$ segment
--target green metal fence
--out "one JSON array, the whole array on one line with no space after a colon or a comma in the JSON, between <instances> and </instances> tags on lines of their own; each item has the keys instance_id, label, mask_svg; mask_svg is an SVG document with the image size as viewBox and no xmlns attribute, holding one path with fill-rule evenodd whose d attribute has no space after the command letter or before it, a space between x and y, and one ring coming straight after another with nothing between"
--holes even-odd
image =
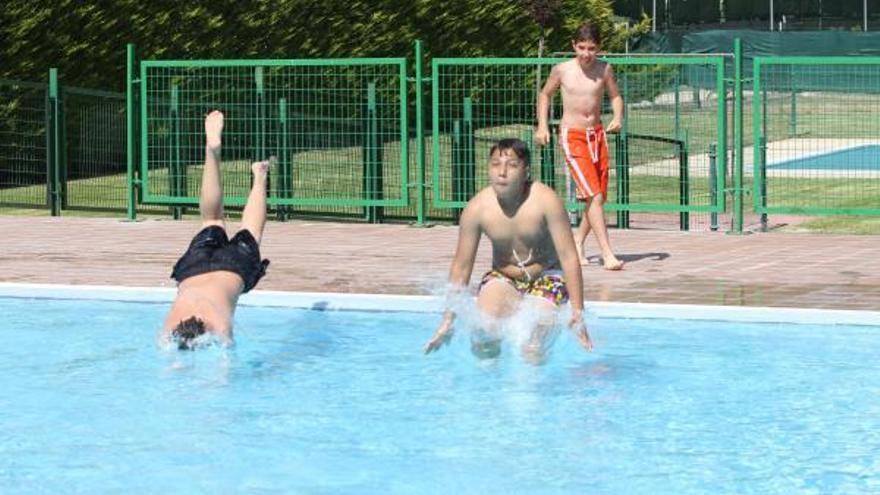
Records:
<instances>
[{"instance_id":1,"label":"green metal fence","mask_svg":"<svg viewBox=\"0 0 880 495\"><path fill-rule=\"evenodd\" d=\"M65 209L84 209L125 210L127 203L127 191L125 129L125 95L121 93L98 91L71 87L63 89L64 115L64 133L66 152L63 183L65 187L62 195Z\"/></svg>"},{"instance_id":2,"label":"green metal fence","mask_svg":"<svg viewBox=\"0 0 880 495\"><path fill-rule=\"evenodd\" d=\"M832 214L880 215L880 57L756 57L754 62L753 135L758 136L745 171L753 176L753 207L760 214L778 213L822 215Z\"/></svg>"},{"instance_id":3,"label":"green metal fence","mask_svg":"<svg viewBox=\"0 0 880 495\"><path fill-rule=\"evenodd\" d=\"M4 80L0 82L0 207L47 208L56 216L66 209L124 210L127 206L127 178L125 172L126 151L125 144L125 94L62 86L57 71L51 69L48 84Z\"/></svg>"},{"instance_id":4,"label":"green metal fence","mask_svg":"<svg viewBox=\"0 0 880 495\"><path fill-rule=\"evenodd\" d=\"M610 139L611 179L607 209L619 211L619 225L628 226L628 212L679 212L683 230L688 228L690 212L718 213L723 211L727 144L724 66L726 60L721 56L693 57L610 57L626 104L626 114L623 131ZM534 128L536 95L553 65L566 59L433 59L433 170L432 193L436 207L461 208L470 196L487 184L486 165L490 143L502 137L519 137L531 143ZM542 180L568 199L568 207L577 208L556 136L555 124L551 146L533 150L532 160ZM556 97L551 117L560 115L560 97Z\"/></svg>"},{"instance_id":5,"label":"green metal fence","mask_svg":"<svg viewBox=\"0 0 880 495\"><path fill-rule=\"evenodd\" d=\"M270 205L281 219L296 215L338 215L376 222L391 218L454 219L467 200L487 183L486 165L491 144L501 137L518 137L532 143L536 96L553 65L566 59L433 59L428 77L421 72L421 54L417 43L414 79L408 78L406 59L199 61L136 61L130 45L127 95L64 86L53 68L47 84L0 80L0 208L47 208L56 215L67 209L128 210L129 219L145 209L179 215L198 202L203 153L203 115L215 108L226 112L223 164L226 203L234 208L244 204L250 185L250 161L277 156L270 178ZM627 107L623 131L609 137L611 167L608 210L616 212L618 227L629 227L631 212L674 218L686 230L711 217L711 228L719 228L719 215L730 216L732 232L742 232L746 215L796 214L807 215L880 214L880 57L755 57L750 75L738 42L732 55L659 56L609 56ZM551 112L552 144L532 149L533 173L563 196L573 212L579 209L556 135L562 97L555 98ZM430 112L421 103L430 94Z\"/></svg>"},{"instance_id":6,"label":"green metal fence","mask_svg":"<svg viewBox=\"0 0 880 495\"><path fill-rule=\"evenodd\" d=\"M276 155L278 164L270 171L269 203L285 214L312 207L357 208L368 221L381 221L385 207L408 205L408 144L406 64L404 58L390 59L211 61L145 61L140 63L140 176L143 202L158 204L183 205L198 203L200 170L204 157L203 117L212 109L222 109L226 115L223 152L224 194L228 205L244 205L250 185L250 162Z\"/></svg>"},{"instance_id":7,"label":"green metal fence","mask_svg":"<svg viewBox=\"0 0 880 495\"><path fill-rule=\"evenodd\" d=\"M0 207L46 208L48 204L46 189L47 179L47 137L46 132L48 85L44 84L0 79Z\"/></svg>"}]
</instances>

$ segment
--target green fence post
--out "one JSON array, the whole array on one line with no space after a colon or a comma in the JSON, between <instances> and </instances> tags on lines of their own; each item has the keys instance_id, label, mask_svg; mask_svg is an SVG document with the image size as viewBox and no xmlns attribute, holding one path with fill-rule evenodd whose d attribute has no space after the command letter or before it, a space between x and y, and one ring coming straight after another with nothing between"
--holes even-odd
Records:
<instances>
[{"instance_id":1,"label":"green fence post","mask_svg":"<svg viewBox=\"0 0 880 495\"><path fill-rule=\"evenodd\" d=\"M797 90L794 72L794 65L789 65L790 73L790 92L791 90L790 101L789 126L788 131L789 137L795 137L797 134Z\"/></svg>"},{"instance_id":2,"label":"green fence post","mask_svg":"<svg viewBox=\"0 0 880 495\"><path fill-rule=\"evenodd\" d=\"M57 68L49 68L49 87L47 108L47 193L49 209L52 216L60 216L61 209L59 176L61 145L60 147L59 102L59 89Z\"/></svg>"},{"instance_id":3,"label":"green fence post","mask_svg":"<svg viewBox=\"0 0 880 495\"><path fill-rule=\"evenodd\" d=\"M556 180L554 154L556 147L557 134L551 131L549 143L541 148L540 161L540 173L541 181L553 190L556 186Z\"/></svg>"},{"instance_id":4,"label":"green fence post","mask_svg":"<svg viewBox=\"0 0 880 495\"><path fill-rule=\"evenodd\" d=\"M767 162L766 158L767 154L767 143L765 135L759 138L761 156L759 173L760 185L759 199L761 207L760 223L762 231L766 232L768 227L768 216L766 211L767 201L767 179L766 174Z\"/></svg>"},{"instance_id":5,"label":"green fence post","mask_svg":"<svg viewBox=\"0 0 880 495\"><path fill-rule=\"evenodd\" d=\"M464 191L466 196L462 200L467 201L476 193L475 180L475 159L475 141L473 115L473 107L471 97L465 97L463 100L463 129L462 127L464 150L463 161L464 171Z\"/></svg>"},{"instance_id":6,"label":"green fence post","mask_svg":"<svg viewBox=\"0 0 880 495\"><path fill-rule=\"evenodd\" d=\"M616 145L615 161L617 178L618 205L623 207L617 210L617 227L623 229L628 229L630 226L629 193L630 189L629 164L629 147L628 130L629 118L624 118L623 123L623 127L616 136L615 147ZM629 72L624 72L623 83L623 89L625 95L629 95ZM626 96L624 100L626 105L630 100L630 97ZM629 115L629 108L626 108L624 114Z\"/></svg>"},{"instance_id":7,"label":"green fence post","mask_svg":"<svg viewBox=\"0 0 880 495\"><path fill-rule=\"evenodd\" d=\"M709 148L709 185L710 203L713 207L716 205L718 196L717 177L717 172L716 168L717 164L717 143L710 143ZM710 215L710 231L718 231L718 213L714 210Z\"/></svg>"},{"instance_id":8,"label":"green fence post","mask_svg":"<svg viewBox=\"0 0 880 495\"><path fill-rule=\"evenodd\" d=\"M474 133L472 101L470 97L464 97L463 102L463 119L454 121L453 126L453 168L452 172L453 190L453 200L466 202L475 194L475 156ZM463 209L456 209L453 216L457 222Z\"/></svg>"},{"instance_id":9,"label":"green fence post","mask_svg":"<svg viewBox=\"0 0 880 495\"><path fill-rule=\"evenodd\" d=\"M172 155L171 162L169 166L169 191L171 195L178 198L182 196L180 188L180 181L183 174L181 160L181 127L179 111L179 90L176 84L171 84L170 107L170 115L172 130ZM171 206L171 212L174 219L178 220L182 218L183 210L181 206Z\"/></svg>"},{"instance_id":10,"label":"green fence post","mask_svg":"<svg viewBox=\"0 0 880 495\"><path fill-rule=\"evenodd\" d=\"M766 187L765 183L766 173L767 119L766 89L763 85L761 79L762 64L760 59L756 58L753 64L753 92L755 96L753 103L753 185L752 193L753 197L753 207L755 211L760 211L766 204ZM761 216L762 228L766 226L766 212L762 212Z\"/></svg>"},{"instance_id":11,"label":"green fence post","mask_svg":"<svg viewBox=\"0 0 880 495\"><path fill-rule=\"evenodd\" d=\"M415 81L416 133L416 154L417 176L416 221L416 225L421 226L425 225L426 219L426 179L423 104L423 87L424 81L422 71L422 44L421 40L415 40Z\"/></svg>"},{"instance_id":12,"label":"green fence post","mask_svg":"<svg viewBox=\"0 0 880 495\"><path fill-rule=\"evenodd\" d=\"M679 205L685 207L689 207L689 167L688 144L687 135L683 141L679 140L677 144L679 149L679 174L680 178ZM689 231L689 211L684 210L680 212L680 230L685 231Z\"/></svg>"},{"instance_id":13,"label":"green fence post","mask_svg":"<svg viewBox=\"0 0 880 495\"><path fill-rule=\"evenodd\" d=\"M674 83L675 87L674 94L674 134L676 140L680 139L680 108L681 102L680 100L681 66L678 66L675 73Z\"/></svg>"},{"instance_id":14,"label":"green fence post","mask_svg":"<svg viewBox=\"0 0 880 495\"><path fill-rule=\"evenodd\" d=\"M735 38L734 43L735 64L734 69L735 73L734 78L734 145L736 156L734 166L734 195L733 218L733 233L743 233L743 123L742 66L743 62L742 53L741 38Z\"/></svg>"},{"instance_id":15,"label":"green fence post","mask_svg":"<svg viewBox=\"0 0 880 495\"><path fill-rule=\"evenodd\" d=\"M281 198L292 198L292 175L291 160L288 141L289 137L287 106L287 102L286 98L280 98L278 103L279 107L280 150L278 160L280 180L279 179L280 193ZM284 221L289 218L289 207L285 205L278 206L278 219Z\"/></svg>"},{"instance_id":16,"label":"green fence post","mask_svg":"<svg viewBox=\"0 0 880 495\"><path fill-rule=\"evenodd\" d=\"M58 166L57 176L58 180L58 193L60 209L63 210L68 208L68 199L67 188L69 159L68 154L66 104L65 89L59 78L58 84L57 99L57 111L58 109L56 124L58 127L58 152L57 156Z\"/></svg>"},{"instance_id":17,"label":"green fence post","mask_svg":"<svg viewBox=\"0 0 880 495\"><path fill-rule=\"evenodd\" d=\"M140 186L140 181L136 175L137 166L135 153L137 148L135 142L137 117L135 112L137 108L135 98L136 92L134 86L140 81L135 77L136 71L135 44L129 43L126 50L126 135L127 190L128 203L127 208L127 217L130 222L136 220L137 191Z\"/></svg>"},{"instance_id":18,"label":"green fence post","mask_svg":"<svg viewBox=\"0 0 880 495\"><path fill-rule=\"evenodd\" d=\"M380 155L376 93L376 84L371 82L368 86L367 97L366 121L363 145L363 192L365 200L377 200L382 198L381 155ZM369 205L364 207L364 215L366 220L371 223L381 223L383 216L383 208L379 206Z\"/></svg>"},{"instance_id":19,"label":"green fence post","mask_svg":"<svg viewBox=\"0 0 880 495\"><path fill-rule=\"evenodd\" d=\"M629 180L628 157L628 140L624 133L618 133L614 135L615 157L616 185L616 189L617 203L619 208L616 213L618 228L629 228L630 222L630 213L628 209L629 201Z\"/></svg>"},{"instance_id":20,"label":"green fence post","mask_svg":"<svg viewBox=\"0 0 880 495\"><path fill-rule=\"evenodd\" d=\"M256 93L257 144L256 142L254 161L261 161L267 159L266 154L266 122L264 116L265 113L264 104L265 99L263 67L254 67L254 73Z\"/></svg>"},{"instance_id":21,"label":"green fence post","mask_svg":"<svg viewBox=\"0 0 880 495\"><path fill-rule=\"evenodd\" d=\"M452 174L451 178L452 182L452 200L457 202L465 199L464 188L464 147L461 121L456 119L453 123L452 142ZM456 207L453 211L454 222L458 222L462 210Z\"/></svg>"}]
</instances>

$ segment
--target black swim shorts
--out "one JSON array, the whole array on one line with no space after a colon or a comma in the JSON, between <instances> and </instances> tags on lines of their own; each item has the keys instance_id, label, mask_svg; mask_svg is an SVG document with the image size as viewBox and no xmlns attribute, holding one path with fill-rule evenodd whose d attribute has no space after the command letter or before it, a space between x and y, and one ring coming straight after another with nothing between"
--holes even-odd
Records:
<instances>
[{"instance_id":1,"label":"black swim shorts","mask_svg":"<svg viewBox=\"0 0 880 495\"><path fill-rule=\"evenodd\" d=\"M179 283L193 276L216 271L228 271L238 274L244 282L244 293L250 291L265 274L269 260L261 260L258 243L248 229L243 229L229 240L224 228L214 225L205 228L195 235L186 252L177 262L173 269L171 277Z\"/></svg>"}]
</instances>

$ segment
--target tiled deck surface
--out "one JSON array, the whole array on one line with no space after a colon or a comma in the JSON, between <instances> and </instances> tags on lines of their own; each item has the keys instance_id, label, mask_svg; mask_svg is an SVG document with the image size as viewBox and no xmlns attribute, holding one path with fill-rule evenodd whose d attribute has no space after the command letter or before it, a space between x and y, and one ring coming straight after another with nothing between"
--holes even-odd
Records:
<instances>
[{"instance_id":1,"label":"tiled deck surface","mask_svg":"<svg viewBox=\"0 0 880 495\"><path fill-rule=\"evenodd\" d=\"M607 272L595 264L583 268L587 300L880 310L880 239L876 236L854 236L766 233L737 236L718 233L695 233L611 230L612 244L627 264L623 272ZM369 225L294 221L267 225L262 254L273 261L259 288L272 290L406 294L430 294L442 291L456 239L457 228L449 226L422 228L399 225ZM168 277L171 267L198 228L197 221L148 220L131 223L114 219L68 218L0 217L0 282L119 285L153 287L174 286ZM490 250L484 238L472 279L472 284L489 265Z\"/></svg>"}]
</instances>

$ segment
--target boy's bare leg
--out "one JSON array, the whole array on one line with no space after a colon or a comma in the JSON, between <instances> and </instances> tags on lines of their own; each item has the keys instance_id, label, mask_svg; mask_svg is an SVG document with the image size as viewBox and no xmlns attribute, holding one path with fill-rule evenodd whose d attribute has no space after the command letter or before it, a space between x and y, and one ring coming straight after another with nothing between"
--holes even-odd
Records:
<instances>
[{"instance_id":1,"label":"boy's bare leg","mask_svg":"<svg viewBox=\"0 0 880 495\"><path fill-rule=\"evenodd\" d=\"M588 215L588 211L591 199L587 199L585 204L581 222L574 234L574 238L578 256L581 265L588 265L589 261L585 254L585 247L584 245L587 237L591 229Z\"/></svg>"},{"instance_id":2,"label":"boy's bare leg","mask_svg":"<svg viewBox=\"0 0 880 495\"><path fill-rule=\"evenodd\" d=\"M203 226L214 225L223 226L224 217L222 199L222 187L219 167L221 152L221 139L224 122L224 115L219 111L212 111L205 119L205 132L206 140L205 159L202 176L199 207Z\"/></svg>"},{"instance_id":3,"label":"boy's bare leg","mask_svg":"<svg viewBox=\"0 0 880 495\"><path fill-rule=\"evenodd\" d=\"M602 255L604 268L608 270L619 270L623 268L623 262L616 258L616 257L611 249L605 222L603 205L604 199L601 194L592 197L587 211L587 215L590 225L596 236Z\"/></svg>"},{"instance_id":4,"label":"boy's bare leg","mask_svg":"<svg viewBox=\"0 0 880 495\"><path fill-rule=\"evenodd\" d=\"M499 356L501 349L500 320L510 316L515 310L520 300L520 294L509 284L500 280L493 280L486 283L481 289L478 297L477 304L482 316L481 327L472 337L471 344L472 353L481 358L493 358Z\"/></svg>"},{"instance_id":5,"label":"boy's bare leg","mask_svg":"<svg viewBox=\"0 0 880 495\"><path fill-rule=\"evenodd\" d=\"M526 297L528 311L534 311L538 316L535 326L532 330L528 339L524 344L521 351L524 359L529 362L536 365L543 364L546 360L551 346L558 334L558 329L556 325L556 319L558 308L546 299L534 297Z\"/></svg>"},{"instance_id":6,"label":"boy's bare leg","mask_svg":"<svg viewBox=\"0 0 880 495\"><path fill-rule=\"evenodd\" d=\"M253 183L242 217L242 229L249 230L257 242L260 243L267 216L267 182L269 166L269 160L252 163Z\"/></svg>"}]
</instances>

